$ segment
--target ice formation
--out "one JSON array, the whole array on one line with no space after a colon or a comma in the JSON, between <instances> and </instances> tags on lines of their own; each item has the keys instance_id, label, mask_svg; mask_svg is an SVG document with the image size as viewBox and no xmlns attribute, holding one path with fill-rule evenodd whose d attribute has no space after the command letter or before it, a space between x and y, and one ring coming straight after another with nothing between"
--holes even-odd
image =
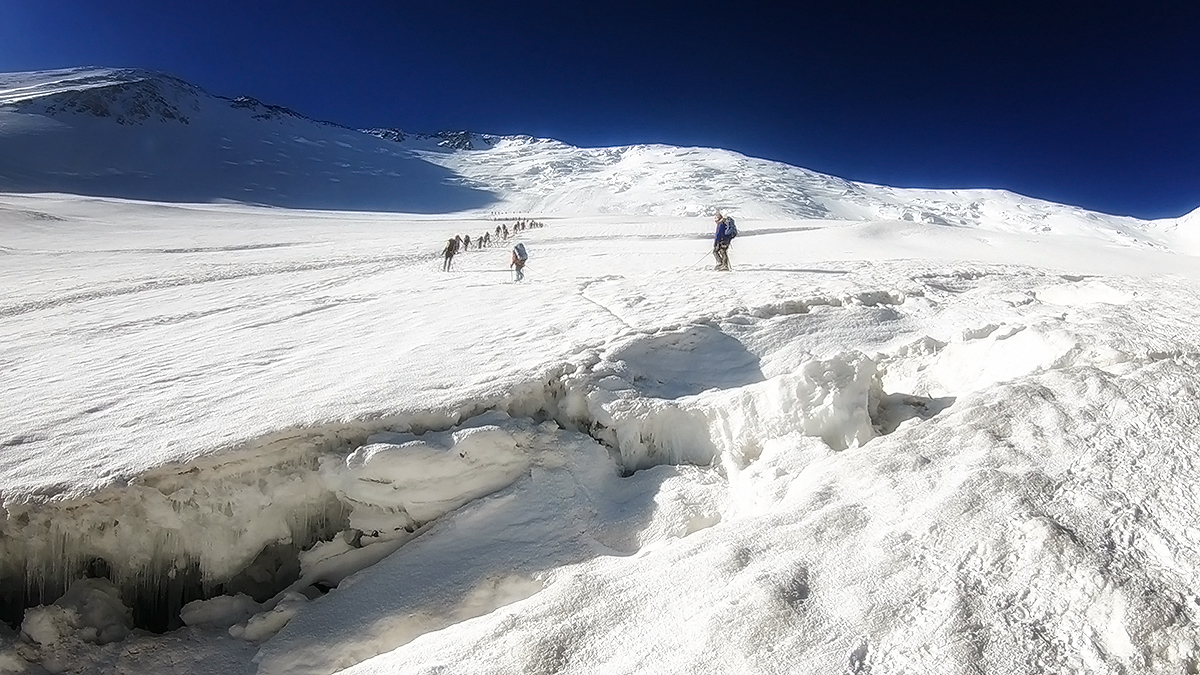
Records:
<instances>
[{"instance_id":1,"label":"ice formation","mask_svg":"<svg viewBox=\"0 0 1200 675\"><path fill-rule=\"evenodd\" d=\"M800 372L727 391L714 390L671 400L645 396L617 375L626 365L601 358L595 363L569 365L536 386L516 387L519 394L444 430L400 431L408 425L393 418L386 430L365 434L363 425L291 433L210 465L162 469L129 486L108 490L88 501L18 511L16 521L28 524L6 539L6 564L21 566L7 578L24 578L27 607L88 572L111 578L123 591L142 627L160 629L220 622L204 617L221 605L194 602L215 596L244 597L244 603L267 603L277 626L279 594L309 587L328 589L355 571L373 563L410 540L421 527L473 501L510 486L534 467L539 455L529 447L529 421L549 420L561 428L584 431L611 449L611 471L625 474L663 464L727 465L734 472L756 458L757 449L766 438L793 433L819 437L835 449L853 448L871 439L882 393L874 362L859 353L806 363ZM11 585L7 589L16 598L23 588Z\"/></svg>"}]
</instances>

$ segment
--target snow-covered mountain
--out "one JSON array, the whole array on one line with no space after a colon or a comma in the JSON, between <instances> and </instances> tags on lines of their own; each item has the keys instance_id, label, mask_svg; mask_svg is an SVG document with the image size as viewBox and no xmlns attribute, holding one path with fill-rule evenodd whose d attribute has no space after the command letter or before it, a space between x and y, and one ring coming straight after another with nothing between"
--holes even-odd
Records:
<instances>
[{"instance_id":1,"label":"snow-covered mountain","mask_svg":"<svg viewBox=\"0 0 1200 675\"><path fill-rule=\"evenodd\" d=\"M281 106L267 105L248 97L229 99L213 96L176 78L137 70L90 68L0 75L0 191L54 192L177 202L236 201L288 207L419 212L432 213L484 207L494 202L494 195L463 185L447 170L427 162L408 149L339 125L313 120Z\"/></svg>"},{"instance_id":2,"label":"snow-covered mountain","mask_svg":"<svg viewBox=\"0 0 1200 675\"><path fill-rule=\"evenodd\" d=\"M247 97L229 99L212 95L174 77L139 70L84 68L0 75L0 190L19 192L48 191L177 202L233 201L291 207L431 213L490 211L543 215L592 213L682 217L706 215L721 207L751 218L806 218L859 220L902 220L946 226L1091 236L1095 232L1123 244L1162 245L1161 227L1132 218L1111 216L995 190L913 190L868 185L726 150L650 145L583 149L553 140L459 132L415 134L396 129L353 130Z\"/></svg>"},{"instance_id":3,"label":"snow-covered mountain","mask_svg":"<svg viewBox=\"0 0 1200 675\"><path fill-rule=\"evenodd\" d=\"M248 98L220 99L178 80L136 70L82 69L0 76L0 673L182 674L605 673L1090 674L1196 672L1200 659L1200 418L1200 213L1154 222L1108 216L992 190L903 190L860 184L723 150L658 146L587 149L541 138L348 129ZM710 270L711 212L722 207L740 218L730 274ZM531 251L524 282L510 275L512 235ZM457 233L474 240L443 272L442 246ZM516 230L516 212L546 226Z\"/></svg>"},{"instance_id":4,"label":"snow-covered mountain","mask_svg":"<svg viewBox=\"0 0 1200 675\"><path fill-rule=\"evenodd\" d=\"M1200 207L1190 213L1178 218L1158 220L1153 223L1150 229L1156 232L1156 236L1167 243L1169 247L1174 249L1200 255Z\"/></svg>"}]
</instances>

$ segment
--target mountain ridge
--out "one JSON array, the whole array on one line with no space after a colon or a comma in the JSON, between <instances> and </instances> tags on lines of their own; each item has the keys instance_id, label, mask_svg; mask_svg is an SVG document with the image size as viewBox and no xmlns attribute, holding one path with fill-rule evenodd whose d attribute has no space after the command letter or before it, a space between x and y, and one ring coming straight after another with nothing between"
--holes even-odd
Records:
<instances>
[{"instance_id":1,"label":"mountain ridge","mask_svg":"<svg viewBox=\"0 0 1200 675\"><path fill-rule=\"evenodd\" d=\"M720 149L649 144L583 149L553 139L459 131L419 133L386 127L355 129L246 96L219 97L174 76L135 68L80 68L0 74L0 191L55 192L182 202L232 201L296 208L442 213L496 210L544 215L585 213L699 217L723 208L752 219L899 220L935 226L994 229L1032 234L1097 234L1120 244L1161 247L1178 238L1167 230L1194 230L1194 215L1155 221L1103 214L994 189L937 190L887 187L851 181L795 166Z\"/></svg>"}]
</instances>

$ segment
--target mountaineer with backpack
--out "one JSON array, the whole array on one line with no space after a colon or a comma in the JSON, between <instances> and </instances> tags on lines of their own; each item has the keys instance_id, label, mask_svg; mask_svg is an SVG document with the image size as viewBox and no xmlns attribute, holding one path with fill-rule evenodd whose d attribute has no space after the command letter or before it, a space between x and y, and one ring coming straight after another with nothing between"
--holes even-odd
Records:
<instances>
[{"instance_id":1,"label":"mountaineer with backpack","mask_svg":"<svg viewBox=\"0 0 1200 675\"><path fill-rule=\"evenodd\" d=\"M512 250L512 261L509 267L514 267L516 272L515 281L519 281L523 280L523 269L527 261L528 255L523 243L517 243Z\"/></svg>"},{"instance_id":2,"label":"mountaineer with backpack","mask_svg":"<svg viewBox=\"0 0 1200 675\"><path fill-rule=\"evenodd\" d=\"M731 270L728 252L731 241L738 233L733 217L724 215L718 210L714 219L717 225L714 238L713 254L716 260L716 270L727 271Z\"/></svg>"}]
</instances>

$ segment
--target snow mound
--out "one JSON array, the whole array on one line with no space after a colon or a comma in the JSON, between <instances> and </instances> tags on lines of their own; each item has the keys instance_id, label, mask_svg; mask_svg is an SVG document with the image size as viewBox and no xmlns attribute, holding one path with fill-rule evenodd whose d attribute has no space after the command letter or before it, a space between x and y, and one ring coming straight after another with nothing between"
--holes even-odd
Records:
<instances>
[{"instance_id":1,"label":"snow mound","mask_svg":"<svg viewBox=\"0 0 1200 675\"><path fill-rule=\"evenodd\" d=\"M252 642L260 642L273 636L277 633L300 612L307 601L307 597L297 592L286 592L274 605L270 610L255 614L244 622L233 625L229 629L229 634L233 637Z\"/></svg>"},{"instance_id":2,"label":"snow mound","mask_svg":"<svg viewBox=\"0 0 1200 675\"><path fill-rule=\"evenodd\" d=\"M431 521L473 500L507 486L529 468L529 458L512 435L498 425L509 417L498 412L489 416L473 419L469 425L441 433L376 435L341 461L324 463L322 474L323 482L355 507L350 522L356 529L378 530L380 517L392 524L400 513L406 515L410 523Z\"/></svg>"},{"instance_id":3,"label":"snow mound","mask_svg":"<svg viewBox=\"0 0 1200 675\"><path fill-rule=\"evenodd\" d=\"M43 646L53 646L61 640L72 639L97 644L104 644L121 640L129 635L133 626L132 611L122 603L119 589L108 580L91 578L76 580L63 596L52 605L28 610L21 625L21 633L33 642Z\"/></svg>"},{"instance_id":4,"label":"snow mound","mask_svg":"<svg viewBox=\"0 0 1200 675\"><path fill-rule=\"evenodd\" d=\"M594 435L620 451L621 465L629 471L664 464L708 465L715 462L741 466L756 458L763 441L772 436L794 433L820 438L835 451L858 446L876 436L873 424L882 392L875 364L862 354L844 354L828 360L811 361L800 365L796 374L776 377L763 382L730 389L717 389L669 401L643 397L636 386L610 374L597 373L597 389L586 397ZM653 349L657 340L647 340L646 348Z\"/></svg>"},{"instance_id":5,"label":"snow mound","mask_svg":"<svg viewBox=\"0 0 1200 675\"><path fill-rule=\"evenodd\" d=\"M184 605L180 613L181 621L188 626L204 626L222 628L227 628L245 621L250 617L261 612L261 605L245 594L239 593L231 596L227 595L217 596L207 600L197 600Z\"/></svg>"},{"instance_id":6,"label":"snow mound","mask_svg":"<svg viewBox=\"0 0 1200 675\"><path fill-rule=\"evenodd\" d=\"M1037 299L1048 303L1067 306L1097 303L1115 304L1117 305L1129 303L1133 298L1133 294L1123 291L1119 291L1100 281L1089 281L1067 284L1062 284L1048 287L1035 292Z\"/></svg>"}]
</instances>

